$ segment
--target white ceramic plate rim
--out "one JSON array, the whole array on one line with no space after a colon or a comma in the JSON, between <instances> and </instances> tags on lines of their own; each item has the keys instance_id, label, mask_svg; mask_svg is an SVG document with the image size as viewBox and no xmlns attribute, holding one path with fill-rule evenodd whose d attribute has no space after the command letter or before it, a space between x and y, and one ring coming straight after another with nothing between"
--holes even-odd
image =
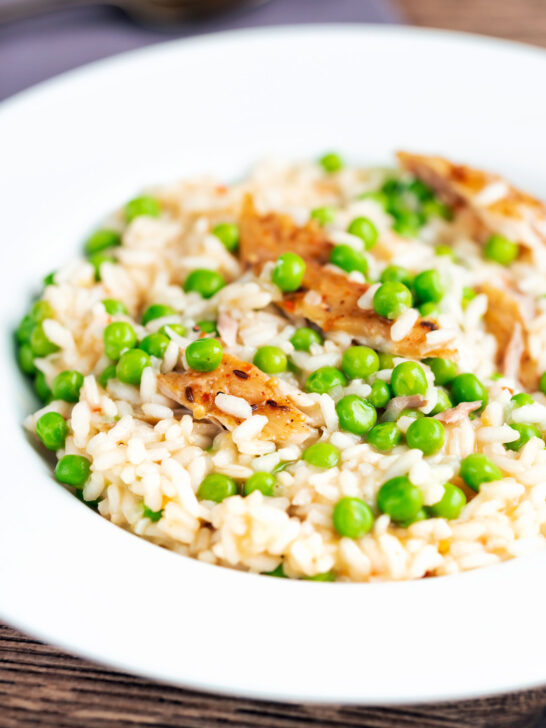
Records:
<instances>
[{"instance_id":1,"label":"white ceramic plate rim","mask_svg":"<svg viewBox=\"0 0 546 728\"><path fill-rule=\"evenodd\" d=\"M226 60L244 50L266 54L280 48L289 56L295 43L310 52L328 43L355 47L365 43L379 51L381 44L440 54L458 53L515 63L522 71L546 65L546 55L540 50L476 37L403 28L316 26L235 32L165 44L119 56L67 74L9 100L0 109L0 156L8 162L0 173L0 199L7 201L5 235L11 239L15 272L4 267L0 300L3 346L0 354L2 438L0 452L7 469L0 490L0 615L3 620L42 639L99 662L186 687L222 693L286 701L389 704L471 697L534 686L546 682L545 647L542 609L544 554L524 557L505 564L453 577L405 583L364 584L324 584L270 579L206 565L160 549L125 532L93 514L52 482L47 464L30 447L20 431L20 416L32 402L13 365L8 334L23 308L32 281L47 269L42 248L52 234L23 219L22 191L14 183L27 160L16 161L11 145L32 149L36 112L51 123L50 99L72 101L83 87L93 93L97 83L108 85L110 77L123 81L131 69L143 70L224 51ZM75 203L62 232L82 235L95 217L129 192L126 179L97 197L87 213ZM55 194L43 186L43 199L34 192L29 198L30 207L47 220ZM23 257L17 249L28 245L33 255ZM60 155L58 164L70 172L70 164ZM40 243L27 243L31 229ZM61 144L51 126L52 142ZM53 166L42 171L55 177ZM537 111L546 116L543 103ZM24 259L28 270L19 270Z\"/></svg>"}]
</instances>

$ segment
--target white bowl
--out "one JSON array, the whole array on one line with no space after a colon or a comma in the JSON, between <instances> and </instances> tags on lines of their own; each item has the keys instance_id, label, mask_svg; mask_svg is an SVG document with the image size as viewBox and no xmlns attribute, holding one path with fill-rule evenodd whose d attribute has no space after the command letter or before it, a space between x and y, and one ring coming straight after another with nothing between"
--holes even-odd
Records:
<instances>
[{"instance_id":1,"label":"white bowl","mask_svg":"<svg viewBox=\"0 0 546 728\"><path fill-rule=\"evenodd\" d=\"M103 663L187 687L270 699L346 703L390 703L462 698L546 683L546 631L544 627L544 553L458 576L402 583L336 584L270 579L206 565L155 547L101 519L53 481L49 465L25 438L20 422L36 403L14 363L11 333L42 277L77 251L85 234L102 215L147 184L207 171L229 179L244 173L253 161L272 154L309 158L334 147L356 163L390 162L394 148L438 152L501 172L539 195L546 190L546 97L540 90L546 71L545 52L476 37L410 29L357 26L312 26L225 34L166 44L92 65L20 95L0 108L0 202L2 229L0 390L2 481L0 487L0 617L36 636Z\"/></svg>"}]
</instances>

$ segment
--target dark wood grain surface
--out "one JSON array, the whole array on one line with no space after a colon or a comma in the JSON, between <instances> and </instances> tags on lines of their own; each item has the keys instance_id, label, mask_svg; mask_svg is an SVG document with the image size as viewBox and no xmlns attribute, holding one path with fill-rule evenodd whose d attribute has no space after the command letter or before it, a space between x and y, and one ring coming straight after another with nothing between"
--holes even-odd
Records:
<instances>
[{"instance_id":1,"label":"dark wood grain surface","mask_svg":"<svg viewBox=\"0 0 546 728\"><path fill-rule=\"evenodd\" d=\"M53 728L126 728L138 726L204 728L302 728L306 726L329 728L537 728L546 724L546 689L504 696L494 699L401 708L322 707L259 702L234 698L205 695L162 685L97 666L30 639L6 627L0 627L0 728L17 728L29 726L47 726Z\"/></svg>"},{"instance_id":2,"label":"dark wood grain surface","mask_svg":"<svg viewBox=\"0 0 546 728\"><path fill-rule=\"evenodd\" d=\"M544 0L396 0L397 5L411 24L477 33L501 37L542 46L546 46L546 4Z\"/></svg>"},{"instance_id":3,"label":"dark wood grain surface","mask_svg":"<svg viewBox=\"0 0 546 728\"><path fill-rule=\"evenodd\" d=\"M47 725L53 728L122 728L138 726L204 728L301 728L305 726L331 728L546 728L546 688L482 700L400 708L319 707L266 703L241 699L206 695L166 686L100 667L33 640L5 626L0 625L0 728L22 728ZM397 0L408 21L414 24L484 33L546 46L546 0Z\"/></svg>"}]
</instances>

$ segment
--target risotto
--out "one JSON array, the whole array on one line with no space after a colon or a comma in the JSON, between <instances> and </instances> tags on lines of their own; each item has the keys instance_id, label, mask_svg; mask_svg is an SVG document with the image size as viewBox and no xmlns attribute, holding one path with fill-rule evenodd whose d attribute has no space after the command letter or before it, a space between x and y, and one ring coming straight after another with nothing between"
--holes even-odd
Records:
<instances>
[{"instance_id":1,"label":"risotto","mask_svg":"<svg viewBox=\"0 0 546 728\"><path fill-rule=\"evenodd\" d=\"M51 274L17 331L19 364L44 405L24 422L41 446L56 453L56 479L115 524L161 546L208 563L283 577L330 581L402 580L454 573L499 562L544 547L546 531L546 375L546 212L542 204L493 175L433 157L399 153L396 169L352 168L333 152L312 163L263 162L245 181L228 186L206 177L152 189L109 217L84 243L84 254Z\"/></svg>"}]
</instances>

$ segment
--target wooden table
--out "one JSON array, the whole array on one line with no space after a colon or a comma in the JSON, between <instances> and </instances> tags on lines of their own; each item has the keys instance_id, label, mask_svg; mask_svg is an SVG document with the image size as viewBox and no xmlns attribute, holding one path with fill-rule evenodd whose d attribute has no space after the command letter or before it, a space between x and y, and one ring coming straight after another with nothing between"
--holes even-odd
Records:
<instances>
[{"instance_id":1,"label":"wooden table","mask_svg":"<svg viewBox=\"0 0 546 728\"><path fill-rule=\"evenodd\" d=\"M544 0L394 0L409 23L418 25L484 34L545 46L546 42L546 6Z\"/></svg>"},{"instance_id":2,"label":"wooden table","mask_svg":"<svg viewBox=\"0 0 546 728\"><path fill-rule=\"evenodd\" d=\"M13 630L0 625L0 728L22 728L33 726L50 726L54 728L118 728L141 726L208 728L232 726L236 728L301 728L306 725L327 728L411 728L546 728L546 689L531 691L484 700L402 708L305 707L204 695L161 685L99 667L28 638ZM546 46L546 0L397 0L409 23L485 33Z\"/></svg>"}]
</instances>

